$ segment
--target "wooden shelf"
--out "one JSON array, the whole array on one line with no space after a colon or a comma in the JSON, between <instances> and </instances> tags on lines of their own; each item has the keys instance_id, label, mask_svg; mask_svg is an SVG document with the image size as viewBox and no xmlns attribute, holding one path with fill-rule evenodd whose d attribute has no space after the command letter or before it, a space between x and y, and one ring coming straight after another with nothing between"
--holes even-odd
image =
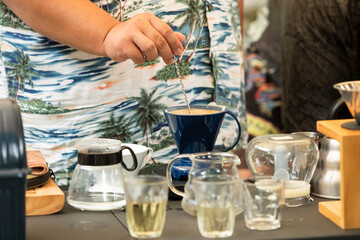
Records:
<instances>
[{"instance_id":1,"label":"wooden shelf","mask_svg":"<svg viewBox=\"0 0 360 240\"><path fill-rule=\"evenodd\" d=\"M360 130L351 130L341 127L341 124L347 122L354 121L354 119L349 119L343 120L325 120L317 122L317 131L329 137L335 139L340 142L340 160L341 182L340 190L341 194L340 201L331 201L319 203L319 212L328 218L343 229L349 229L360 228L360 172L359 174L360 166Z\"/></svg>"}]
</instances>

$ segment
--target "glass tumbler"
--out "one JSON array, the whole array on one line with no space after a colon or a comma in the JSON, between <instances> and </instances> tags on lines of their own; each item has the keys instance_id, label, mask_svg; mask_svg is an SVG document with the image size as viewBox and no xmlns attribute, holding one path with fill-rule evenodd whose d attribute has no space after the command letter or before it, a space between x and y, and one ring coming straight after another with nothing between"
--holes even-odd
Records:
<instances>
[{"instance_id":1,"label":"glass tumbler","mask_svg":"<svg viewBox=\"0 0 360 240\"><path fill-rule=\"evenodd\" d=\"M284 198L284 180L279 179L275 179L271 177L261 177L257 178L253 178L243 179L242 183L244 212L245 224L248 229L255 230L270 230L277 229L281 227L281 221L282 213L281 208L283 204Z\"/></svg>"},{"instance_id":2,"label":"glass tumbler","mask_svg":"<svg viewBox=\"0 0 360 240\"><path fill-rule=\"evenodd\" d=\"M127 225L131 236L135 238L155 238L160 237L163 231L166 215L166 208L168 196L168 187L166 178L162 176L152 175L140 175L125 178L124 183L126 199L126 211Z\"/></svg>"},{"instance_id":3,"label":"glass tumbler","mask_svg":"<svg viewBox=\"0 0 360 240\"><path fill-rule=\"evenodd\" d=\"M233 234L235 221L237 195L239 188L239 179L228 175L210 175L204 176L195 177L193 180L195 196L197 204L197 221L199 230L202 236L208 238L222 238L229 237Z\"/></svg>"}]
</instances>

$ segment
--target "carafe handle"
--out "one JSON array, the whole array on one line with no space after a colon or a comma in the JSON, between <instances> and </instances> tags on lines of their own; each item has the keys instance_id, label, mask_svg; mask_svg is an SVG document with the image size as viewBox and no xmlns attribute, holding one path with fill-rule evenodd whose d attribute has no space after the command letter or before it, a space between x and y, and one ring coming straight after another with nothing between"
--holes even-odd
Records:
<instances>
[{"instance_id":1,"label":"carafe handle","mask_svg":"<svg viewBox=\"0 0 360 240\"><path fill-rule=\"evenodd\" d=\"M125 170L129 171L133 171L137 168L138 164L137 158L136 155L130 147L126 146L121 146L121 148L119 152L120 154L120 163ZM129 150L132 157L133 161L134 162L132 167L130 168L128 168L126 164L123 161L122 157L122 153L121 153L124 149L128 149Z\"/></svg>"},{"instance_id":2,"label":"carafe handle","mask_svg":"<svg viewBox=\"0 0 360 240\"><path fill-rule=\"evenodd\" d=\"M172 177L171 170L173 165L178 159L185 158L190 158L190 155L192 154L181 154L172 159L171 162L167 165L166 176L168 181L168 185L171 191L176 194L182 197L186 196L185 195L185 193L179 190L174 186Z\"/></svg>"}]
</instances>

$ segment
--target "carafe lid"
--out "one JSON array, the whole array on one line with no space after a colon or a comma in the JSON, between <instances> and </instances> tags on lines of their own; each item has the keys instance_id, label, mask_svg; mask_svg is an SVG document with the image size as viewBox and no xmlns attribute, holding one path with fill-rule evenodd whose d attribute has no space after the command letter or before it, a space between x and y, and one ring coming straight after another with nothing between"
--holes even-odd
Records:
<instances>
[{"instance_id":1,"label":"carafe lid","mask_svg":"<svg viewBox=\"0 0 360 240\"><path fill-rule=\"evenodd\" d=\"M94 166L98 166L111 165L120 163L121 154L119 153L121 148L121 141L112 139L95 138L97 139L92 139L82 140L77 143L75 147L78 151L78 164L83 165Z\"/></svg>"}]
</instances>

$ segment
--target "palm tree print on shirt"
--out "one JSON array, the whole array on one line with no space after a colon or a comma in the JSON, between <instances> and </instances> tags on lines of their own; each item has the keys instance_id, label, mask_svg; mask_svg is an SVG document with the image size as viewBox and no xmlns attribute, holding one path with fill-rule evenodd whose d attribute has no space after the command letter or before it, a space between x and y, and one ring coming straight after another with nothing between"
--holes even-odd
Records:
<instances>
[{"instance_id":1,"label":"palm tree print on shirt","mask_svg":"<svg viewBox=\"0 0 360 240\"><path fill-rule=\"evenodd\" d=\"M30 84L31 88L35 88L32 80L32 76L40 76L40 74L34 70L34 64L32 64L28 55L26 54L21 50L17 49L17 50L18 51L14 52L15 56L15 62L7 62L4 64L10 68L10 69L7 73L10 82L12 83L10 88L9 89L9 95L14 97L15 101L17 101L18 95L20 89L23 93L25 88L25 83L27 82Z\"/></svg>"},{"instance_id":2,"label":"palm tree print on shirt","mask_svg":"<svg viewBox=\"0 0 360 240\"><path fill-rule=\"evenodd\" d=\"M196 18L200 21L196 21L195 27L200 29L198 36L196 39L192 53L189 55L185 62L189 62L194 55L199 41L204 27L207 22L206 14L206 10L203 3L202 7L201 4L197 9L198 14L198 18Z\"/></svg>"},{"instance_id":3,"label":"palm tree print on shirt","mask_svg":"<svg viewBox=\"0 0 360 240\"><path fill-rule=\"evenodd\" d=\"M194 54L204 26L206 22L206 15L205 4L203 0L177 0L177 2L180 2L184 4L188 7L185 11L177 15L175 19L184 18L184 19L180 26L179 25L179 29L181 29L186 25L189 23L191 24L191 31L187 38L184 48L184 52L180 55L177 61L179 62L181 61L185 51L188 47L190 43L190 41L195 30L195 29L200 28L200 31L195 43L195 45L193 51L190 55L186 60L186 62L189 62Z\"/></svg>"},{"instance_id":4,"label":"palm tree print on shirt","mask_svg":"<svg viewBox=\"0 0 360 240\"><path fill-rule=\"evenodd\" d=\"M115 119L113 111L110 115L110 119L100 123L100 128L94 132L96 133L100 133L100 137L106 138L117 139L123 142L130 142L132 134L129 127L131 123L130 119L126 119L125 115L122 115Z\"/></svg>"},{"instance_id":5,"label":"palm tree print on shirt","mask_svg":"<svg viewBox=\"0 0 360 240\"><path fill-rule=\"evenodd\" d=\"M158 103L162 96L160 96L153 98L157 88L153 90L149 95L144 88L141 88L141 92L139 97L131 97L132 100L136 101L139 105L135 110L134 116L136 117L135 121L137 126L142 130L143 135L146 135L146 143L149 147L149 136L154 126L158 125L159 122L163 121L163 116L162 112L166 107L164 104Z\"/></svg>"}]
</instances>

